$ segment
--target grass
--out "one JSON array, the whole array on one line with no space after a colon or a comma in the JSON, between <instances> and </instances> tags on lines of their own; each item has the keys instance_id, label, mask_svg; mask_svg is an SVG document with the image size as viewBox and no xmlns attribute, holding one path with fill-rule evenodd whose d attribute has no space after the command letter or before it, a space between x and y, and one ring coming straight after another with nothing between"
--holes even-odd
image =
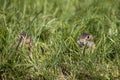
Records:
<instances>
[{"instance_id":1,"label":"grass","mask_svg":"<svg viewBox=\"0 0 120 80\"><path fill-rule=\"evenodd\" d=\"M1 0L0 3L0 79L3 80L55 80L60 77L64 76L65 79L70 80L119 80L120 76L120 32L120 1L118 0ZM96 44L95 52L90 52L85 49L80 48L77 43L79 35L84 32L90 33L94 36L94 40ZM16 52L15 47L17 46L17 42L16 38L18 34L23 33L21 32L25 32L31 36L32 42L32 58L29 58L27 51L25 47L20 48Z\"/></svg>"}]
</instances>

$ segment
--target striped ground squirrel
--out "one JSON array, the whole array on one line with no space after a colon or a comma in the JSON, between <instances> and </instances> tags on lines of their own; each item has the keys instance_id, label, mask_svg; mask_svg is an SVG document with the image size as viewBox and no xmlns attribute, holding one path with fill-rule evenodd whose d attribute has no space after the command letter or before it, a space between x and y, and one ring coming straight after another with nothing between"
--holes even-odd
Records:
<instances>
[{"instance_id":1,"label":"striped ground squirrel","mask_svg":"<svg viewBox=\"0 0 120 80\"><path fill-rule=\"evenodd\" d=\"M31 39L30 35L27 34L23 32L24 33L19 34L18 37L18 44L16 48L17 51L19 47L22 47L22 45L25 45L29 52L30 53L28 53L30 57L32 56L31 49Z\"/></svg>"},{"instance_id":2,"label":"striped ground squirrel","mask_svg":"<svg viewBox=\"0 0 120 80\"><path fill-rule=\"evenodd\" d=\"M95 44L93 40L93 36L90 34L86 33L82 33L78 41L77 42L81 48L82 47L85 46L89 48L94 48L95 46Z\"/></svg>"}]
</instances>

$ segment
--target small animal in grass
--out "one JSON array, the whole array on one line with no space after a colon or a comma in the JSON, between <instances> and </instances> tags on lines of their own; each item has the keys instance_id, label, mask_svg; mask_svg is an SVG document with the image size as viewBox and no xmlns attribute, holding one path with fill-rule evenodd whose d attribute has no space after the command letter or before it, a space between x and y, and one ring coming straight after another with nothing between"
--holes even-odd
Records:
<instances>
[{"instance_id":1,"label":"small animal in grass","mask_svg":"<svg viewBox=\"0 0 120 80\"><path fill-rule=\"evenodd\" d=\"M25 45L29 52L29 56L31 57L32 56L31 49L31 39L30 35L27 34L23 32L24 33L19 34L18 37L18 44L16 48L17 51L19 47L22 47L23 43Z\"/></svg>"},{"instance_id":2,"label":"small animal in grass","mask_svg":"<svg viewBox=\"0 0 120 80\"><path fill-rule=\"evenodd\" d=\"M95 43L94 43L92 34L84 33L82 33L78 41L76 42L78 43L80 47L84 47L85 46L89 48L95 48Z\"/></svg>"}]
</instances>

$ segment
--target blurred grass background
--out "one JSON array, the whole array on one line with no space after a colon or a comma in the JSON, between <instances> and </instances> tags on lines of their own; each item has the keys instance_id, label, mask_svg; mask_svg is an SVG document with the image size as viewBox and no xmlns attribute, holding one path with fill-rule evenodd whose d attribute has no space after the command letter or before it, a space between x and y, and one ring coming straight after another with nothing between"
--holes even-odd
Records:
<instances>
[{"instance_id":1,"label":"blurred grass background","mask_svg":"<svg viewBox=\"0 0 120 80\"><path fill-rule=\"evenodd\" d=\"M120 78L120 21L120 0L0 0L0 79L3 80L56 80L63 76L67 80L119 80ZM16 36L21 33L25 32L31 36L32 42L32 52L33 56L31 60L27 55L27 51L24 47L19 49L16 54L15 48L17 44ZM76 42L79 38L80 34L84 32L93 34L95 43L96 43L96 48L93 52L89 52L85 50L79 48Z\"/></svg>"}]
</instances>

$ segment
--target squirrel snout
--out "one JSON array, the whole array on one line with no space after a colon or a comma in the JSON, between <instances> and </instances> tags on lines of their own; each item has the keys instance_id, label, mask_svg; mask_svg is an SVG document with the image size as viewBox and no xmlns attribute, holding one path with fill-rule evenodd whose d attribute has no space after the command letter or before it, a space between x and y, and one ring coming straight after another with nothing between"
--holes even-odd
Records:
<instances>
[{"instance_id":1,"label":"squirrel snout","mask_svg":"<svg viewBox=\"0 0 120 80\"><path fill-rule=\"evenodd\" d=\"M83 47L84 45L84 43L83 43L78 40L77 42L80 47Z\"/></svg>"}]
</instances>

